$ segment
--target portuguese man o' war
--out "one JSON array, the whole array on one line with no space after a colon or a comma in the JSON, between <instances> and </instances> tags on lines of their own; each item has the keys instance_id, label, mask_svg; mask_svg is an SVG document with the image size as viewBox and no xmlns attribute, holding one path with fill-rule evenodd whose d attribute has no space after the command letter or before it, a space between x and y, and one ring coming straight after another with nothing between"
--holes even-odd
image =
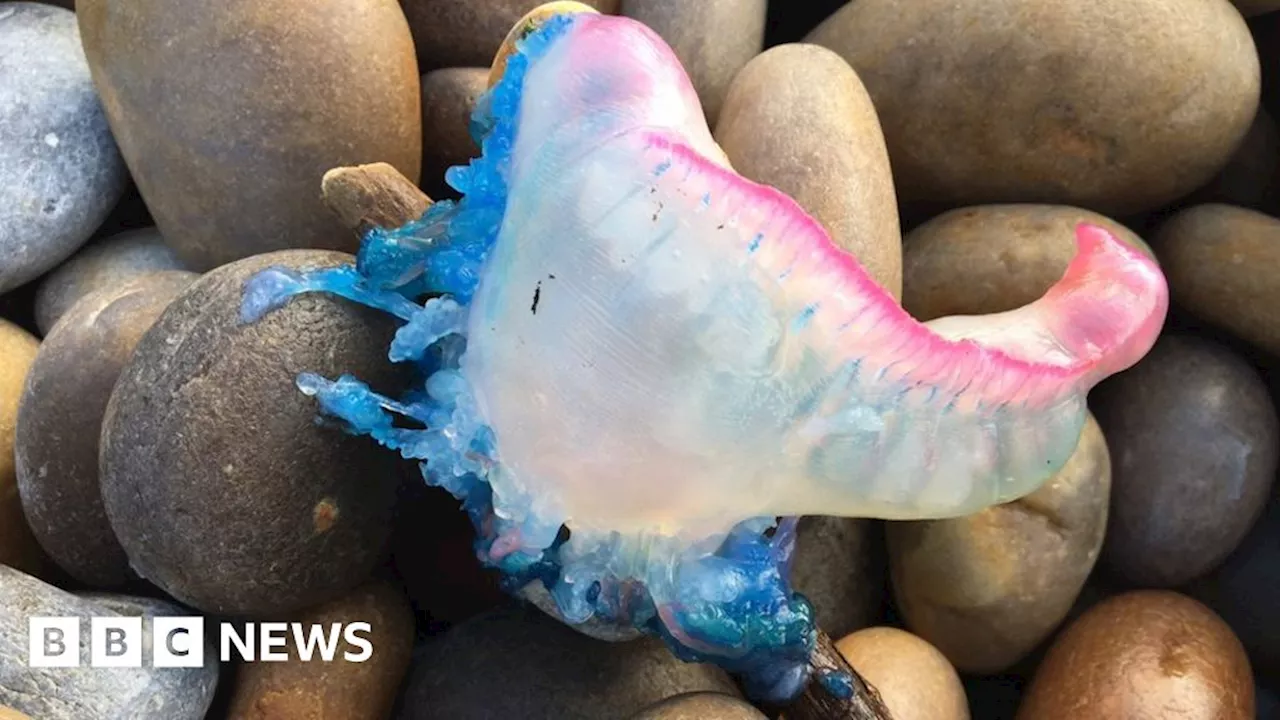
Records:
<instances>
[{"instance_id":1,"label":"portuguese man o' war","mask_svg":"<svg viewBox=\"0 0 1280 720\"><path fill-rule=\"evenodd\" d=\"M354 377L300 376L298 386L349 428L422 463L424 478L460 498L477 528L480 558L502 571L512 591L540 581L567 623L604 622L658 633L683 659L711 661L741 675L758 698L783 702L804 688L816 632L810 606L787 585L796 517L809 514L913 520L963 515L1029 494L1062 466L1077 444L1091 387L1140 359L1153 344L1167 313L1167 285L1153 261L1096 226L1078 228L1079 250L1062 279L1037 302L1009 313L916 322L790 198L736 175L711 137L692 85L670 48L648 28L627 18L561 13L527 29L472 117L481 156L445 176L463 198L434 204L422 218L398 229L367 232L356 266L298 275L275 269L257 277L246 292L243 317L249 322L298 293L324 290L379 308L403 320L388 356L422 371L418 388L398 400L378 395Z\"/></svg>"}]
</instances>

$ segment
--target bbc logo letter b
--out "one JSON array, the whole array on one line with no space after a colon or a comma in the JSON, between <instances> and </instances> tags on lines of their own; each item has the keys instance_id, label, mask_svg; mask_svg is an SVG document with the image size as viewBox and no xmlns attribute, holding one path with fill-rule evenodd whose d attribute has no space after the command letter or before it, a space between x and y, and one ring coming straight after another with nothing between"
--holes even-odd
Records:
<instances>
[{"instance_id":1,"label":"bbc logo letter b","mask_svg":"<svg viewBox=\"0 0 1280 720\"><path fill-rule=\"evenodd\" d=\"M29 648L28 663L30 667L78 667L80 663L80 619L76 617L31 617L29 621Z\"/></svg>"}]
</instances>

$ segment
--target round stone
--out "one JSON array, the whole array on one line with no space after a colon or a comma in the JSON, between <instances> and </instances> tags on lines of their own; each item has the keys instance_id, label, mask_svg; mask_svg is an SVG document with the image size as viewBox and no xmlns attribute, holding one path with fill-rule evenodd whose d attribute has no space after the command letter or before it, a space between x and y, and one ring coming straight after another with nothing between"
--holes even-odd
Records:
<instances>
[{"instance_id":1,"label":"round stone","mask_svg":"<svg viewBox=\"0 0 1280 720\"><path fill-rule=\"evenodd\" d=\"M1280 131L1271 115L1260 106L1257 113L1244 139L1221 172L1208 184L1192 195L1190 200L1199 203L1223 203L1256 208L1260 208L1273 197L1277 170L1277 161L1280 156Z\"/></svg>"},{"instance_id":2,"label":"round stone","mask_svg":"<svg viewBox=\"0 0 1280 720\"><path fill-rule=\"evenodd\" d=\"M1037 491L1021 499L960 518L933 521L887 523L895 596L907 627L937 647L961 671L985 675L1003 672L1025 657L1063 621L1096 563L1106 530L1112 469L1106 443L1096 421L1088 418L1076 449L1064 466Z\"/></svg>"},{"instance_id":3,"label":"round stone","mask_svg":"<svg viewBox=\"0 0 1280 720\"><path fill-rule=\"evenodd\" d=\"M1207 340L1167 333L1138 365L1100 385L1089 398L1111 449L1113 482L1110 517L1101 559L1114 579L1133 586L1177 587L1214 569L1235 549L1258 517L1268 499L1277 468L1280 426L1266 386L1252 367L1225 348Z\"/></svg>"},{"instance_id":4,"label":"round stone","mask_svg":"<svg viewBox=\"0 0 1280 720\"><path fill-rule=\"evenodd\" d=\"M821 516L809 516L799 519L790 577L793 589L805 596L812 606L817 625L833 637L840 637L880 622L887 589L887 569L884 557L883 529L880 523L862 519Z\"/></svg>"},{"instance_id":5,"label":"round stone","mask_svg":"<svg viewBox=\"0 0 1280 720\"><path fill-rule=\"evenodd\" d=\"M0 294L27 282L56 266L90 238L123 194L128 176L91 79L74 13L47 5L28 2L7 2L0 6L0 108L6 108L0 116L0 257Z\"/></svg>"},{"instance_id":6,"label":"round stone","mask_svg":"<svg viewBox=\"0 0 1280 720\"><path fill-rule=\"evenodd\" d=\"M1144 242L1126 227L1097 213L1066 206L1023 204L968 207L947 212L913 229L904 240L903 307L918 320L927 321L946 316L992 314L1016 309L1037 300L1061 277L1078 250L1074 229L1082 222L1102 226L1124 242L1152 254Z\"/></svg>"},{"instance_id":7,"label":"round stone","mask_svg":"<svg viewBox=\"0 0 1280 720\"><path fill-rule=\"evenodd\" d=\"M1183 210L1165 222L1158 232L1153 243L1169 283L1172 299L1191 313L1274 355L1280 355L1280 320L1267 309L1280 300L1280 280L1272 270L1280 265L1280 220L1256 211L1219 204L1207 204Z\"/></svg>"},{"instance_id":8,"label":"round stone","mask_svg":"<svg viewBox=\"0 0 1280 720\"><path fill-rule=\"evenodd\" d=\"M741 68L762 50L764 35L767 0L699 0L695 2L684 0L622 0L620 13L643 23L655 31L673 50L691 79L700 99L708 123L714 126L730 84Z\"/></svg>"},{"instance_id":9,"label":"round stone","mask_svg":"<svg viewBox=\"0 0 1280 720\"><path fill-rule=\"evenodd\" d=\"M295 386L298 373L309 372L335 378L348 373L394 395L403 385L402 373L384 357L394 331L389 316L325 294L299 295L255 322L243 322L240 315L246 282L273 266L298 272L349 264L353 257L332 251L298 250L264 254L226 265L204 275L175 300L141 340L117 382L103 420L100 461L102 496L110 523L136 572L180 601L211 613L258 616L289 613L340 597L363 582L381 559L389 533L399 468L397 455L335 427L316 423L318 406Z\"/></svg>"},{"instance_id":10,"label":"round stone","mask_svg":"<svg viewBox=\"0 0 1280 720\"><path fill-rule=\"evenodd\" d=\"M657 639L649 637L626 643L603 642L578 633L532 607L507 607L475 617L429 642L420 651L405 687L398 720L477 720L491 718L556 718L560 720L592 720L602 717L627 717L673 695L703 690L739 696L731 679L715 666L681 662Z\"/></svg>"},{"instance_id":11,"label":"round stone","mask_svg":"<svg viewBox=\"0 0 1280 720\"><path fill-rule=\"evenodd\" d=\"M1226 164L1255 116L1260 94L1260 65L1251 34L1239 13L1226 2L1197 0L1098 0L1083 3L1052 0L859 0L844 5L810 34L806 40L834 49L854 67L869 91L884 128L896 182L905 203L950 207L999 202L1060 203L1120 216L1158 208L1205 184Z\"/></svg>"},{"instance_id":12,"label":"round stone","mask_svg":"<svg viewBox=\"0 0 1280 720\"><path fill-rule=\"evenodd\" d=\"M228 717L237 719L306 720L312 718L340 718L344 720L384 720L390 716L399 687L409 663L414 635L414 619L407 601L402 594L385 584L375 583L360 588L346 597L307 611L294 619L305 628L321 627L336 648L335 661L324 661L323 655L313 655L310 660L303 660L293 645L287 647L288 661L247 663L237 673L235 692ZM371 629L358 635L372 646L368 658L359 662L345 659L347 653L360 654L361 650L332 629L341 628L343 633L355 623L368 623Z\"/></svg>"},{"instance_id":13,"label":"round stone","mask_svg":"<svg viewBox=\"0 0 1280 720\"><path fill-rule=\"evenodd\" d=\"M30 529L22 508L17 482L14 451L18 413L26 376L38 353L39 341L24 330L0 318L0 563L33 574L43 574L46 558Z\"/></svg>"},{"instance_id":14,"label":"round stone","mask_svg":"<svg viewBox=\"0 0 1280 720\"><path fill-rule=\"evenodd\" d=\"M1251 720L1255 718L1253 677L1243 647L1224 622L1207 608L1192 599L1167 591L1136 591L1108 599L1085 614L1059 636L1040 665L1018 711L1019 720L1096 720L1100 718L1177 718L1181 720Z\"/></svg>"},{"instance_id":15,"label":"round stone","mask_svg":"<svg viewBox=\"0 0 1280 720\"><path fill-rule=\"evenodd\" d=\"M711 692L693 692L675 696L662 701L632 716L629 720L766 720L766 716L747 702L732 696Z\"/></svg>"},{"instance_id":16,"label":"round stone","mask_svg":"<svg viewBox=\"0 0 1280 720\"><path fill-rule=\"evenodd\" d=\"M41 281L35 297L35 319L40 332L46 335L61 316L82 297L100 289L116 287L140 275L152 272L184 269L177 257L154 228L122 233L86 246Z\"/></svg>"},{"instance_id":17,"label":"round stone","mask_svg":"<svg viewBox=\"0 0 1280 720\"><path fill-rule=\"evenodd\" d=\"M459 194L445 183L445 173L451 166L466 165L472 158L479 157L480 151L470 133L471 114L479 97L486 90L489 71L487 68L449 68L432 71L422 76L423 132L423 153L422 188L431 198L438 199L455 197Z\"/></svg>"},{"instance_id":18,"label":"round stone","mask_svg":"<svg viewBox=\"0 0 1280 720\"><path fill-rule=\"evenodd\" d=\"M859 674L878 691L894 720L969 720L969 711L965 691L955 670L944 655L926 641L905 631L891 627L871 627L849 635L836 642L836 648Z\"/></svg>"},{"instance_id":19,"label":"round stone","mask_svg":"<svg viewBox=\"0 0 1280 720\"><path fill-rule=\"evenodd\" d=\"M323 174L334 167L389 162L413 182L418 180L421 157L420 75L414 61L413 43L403 13L393 0L297 0L179 4L166 0L80 0L77 8L86 54L117 141L159 230L189 269L201 271L251 255L287 248L356 249L356 239L323 206L320 190Z\"/></svg>"},{"instance_id":20,"label":"round stone","mask_svg":"<svg viewBox=\"0 0 1280 720\"><path fill-rule=\"evenodd\" d=\"M114 385L138 342L172 300L197 277L193 272L169 271L142 276L124 284L96 291L75 304L46 337L28 375L19 411L15 449L18 485L25 514L40 544L62 569L80 582L92 587L113 588L123 586L131 577L125 553L117 541L105 514L99 480L99 440L103 416Z\"/></svg>"},{"instance_id":21,"label":"round stone","mask_svg":"<svg viewBox=\"0 0 1280 720\"><path fill-rule=\"evenodd\" d=\"M901 297L902 277L901 239L894 182L876 110L856 73L833 52L811 45L794 44L772 48L748 62L731 85L715 129L715 137L739 174L786 193L828 230L835 244L856 256L874 280L896 297Z\"/></svg>"},{"instance_id":22,"label":"round stone","mask_svg":"<svg viewBox=\"0 0 1280 720\"><path fill-rule=\"evenodd\" d=\"M218 681L219 667L215 650L206 642L203 666L192 668L156 668L153 653L153 619L158 616L191 616L192 612L160 600L122 596L76 596L10 568L0 565L0 704L43 720L202 720L210 708ZM142 617L142 667L91 667L90 617ZM30 621L31 617L80 618L79 669L30 667L28 659ZM73 645L66 653L77 653Z\"/></svg>"},{"instance_id":23,"label":"round stone","mask_svg":"<svg viewBox=\"0 0 1280 720\"><path fill-rule=\"evenodd\" d=\"M402 7L412 29L421 69L425 71L451 67L488 67L512 27L528 12L540 4L540 0L401 0ZM580 0L585 4L607 14L617 13L619 0Z\"/></svg>"}]
</instances>

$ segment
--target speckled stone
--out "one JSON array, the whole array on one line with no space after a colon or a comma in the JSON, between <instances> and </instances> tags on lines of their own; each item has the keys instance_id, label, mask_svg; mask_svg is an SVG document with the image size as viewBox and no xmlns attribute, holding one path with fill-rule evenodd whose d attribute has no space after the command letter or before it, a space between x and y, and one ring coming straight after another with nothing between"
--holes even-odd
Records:
<instances>
[{"instance_id":1,"label":"speckled stone","mask_svg":"<svg viewBox=\"0 0 1280 720\"><path fill-rule=\"evenodd\" d=\"M822 516L800 518L790 577L793 589L803 594L812 604L818 625L832 637L839 637L880 622L887 593L887 570L882 524L871 520Z\"/></svg>"},{"instance_id":2,"label":"speckled stone","mask_svg":"<svg viewBox=\"0 0 1280 720\"><path fill-rule=\"evenodd\" d=\"M1280 220L1256 211L1220 204L1209 204L1188 208L1173 216L1161 226L1153 242L1168 280L1173 301L1191 313L1274 355L1280 356L1280 316L1269 310L1280 302L1280 275L1275 271L1280 265Z\"/></svg>"},{"instance_id":3,"label":"speckled stone","mask_svg":"<svg viewBox=\"0 0 1280 720\"><path fill-rule=\"evenodd\" d=\"M762 50L765 25L767 0L621 0L620 14L638 20L657 32L675 52L697 91L708 122L714 126L730 84L740 69Z\"/></svg>"},{"instance_id":4,"label":"speckled stone","mask_svg":"<svg viewBox=\"0 0 1280 720\"><path fill-rule=\"evenodd\" d=\"M125 232L90 244L82 249L41 281L35 297L35 311L36 323L42 334L47 334L59 318L80 298L99 289L118 286L139 275L151 272L185 269L155 228Z\"/></svg>"},{"instance_id":5,"label":"speckled stone","mask_svg":"<svg viewBox=\"0 0 1280 720\"><path fill-rule=\"evenodd\" d=\"M177 298L139 342L114 389L103 420L99 476L106 514L135 571L181 601L211 613L258 616L290 613L340 597L363 583L384 556L399 475L396 455L334 426L317 424L317 402L297 389L296 376L304 370L335 378L347 372L392 395L402 390L405 378L384 354L395 329L387 315L326 294L298 295L254 323L242 323L240 311L247 281L272 266L302 271L354 262L348 254L317 250L291 250L247 258L206 273Z\"/></svg>"},{"instance_id":6,"label":"speckled stone","mask_svg":"<svg viewBox=\"0 0 1280 720\"><path fill-rule=\"evenodd\" d=\"M91 80L74 14L48 5L25 2L6 2L0 6L0 108L6 108L0 115L0 259L0 293L22 285L57 265L88 240L123 194L128 176Z\"/></svg>"},{"instance_id":7,"label":"speckled stone","mask_svg":"<svg viewBox=\"0 0 1280 720\"><path fill-rule=\"evenodd\" d=\"M715 137L738 172L754 181L777 188L788 195L827 229L836 245L856 256L874 279L898 299L902 292L902 257L898 210L889 160L876 111L857 74L835 53L813 45L793 44L772 48L751 60L733 80L715 128Z\"/></svg>"},{"instance_id":8,"label":"speckled stone","mask_svg":"<svg viewBox=\"0 0 1280 720\"><path fill-rule=\"evenodd\" d=\"M624 643L602 642L577 633L532 607L508 607L470 619L429 642L421 651L404 689L398 720L486 720L490 718L520 718L524 720L596 720L602 717L628 717L652 704L683 692L707 691L739 695L731 679L715 666L685 663L675 658L661 642L652 637Z\"/></svg>"},{"instance_id":9,"label":"speckled stone","mask_svg":"<svg viewBox=\"0 0 1280 720\"><path fill-rule=\"evenodd\" d=\"M836 644L837 649L857 672L879 692L894 720L969 720L969 709L964 688L956 671L941 652L926 641L901 629L890 627L874 627L862 630L842 638Z\"/></svg>"},{"instance_id":10,"label":"speckled stone","mask_svg":"<svg viewBox=\"0 0 1280 720\"><path fill-rule=\"evenodd\" d=\"M162 234L190 270L200 271L256 254L288 248L357 249L357 240L323 205L320 190L324 173L335 167L387 161L416 183L421 159L420 79L408 26L395 0L230 0L222 3L192 0L78 0L77 11L86 54L113 131L137 185Z\"/></svg>"},{"instance_id":11,"label":"speckled stone","mask_svg":"<svg viewBox=\"0 0 1280 720\"><path fill-rule=\"evenodd\" d=\"M1075 601L1097 561L1106 531L1111 480L1111 464L1107 445L1096 420L1088 418L1076 449L1063 467L1038 490L1022 499L960 518L921 522L894 522L886 525L897 604L907 627L938 648L960 671L991 675L1008 669L1026 656L1059 626Z\"/></svg>"},{"instance_id":12,"label":"speckled stone","mask_svg":"<svg viewBox=\"0 0 1280 720\"><path fill-rule=\"evenodd\" d=\"M385 720L390 714L401 681L409 664L414 634L413 615L403 594L384 584L374 583L363 587L344 598L310 610L293 620L306 626L317 625L327 629L336 623L345 628L352 622L370 623L372 630L361 635L372 645L372 655L364 662L344 662L341 653L361 651L340 642L336 662L322 662L318 655L308 662L300 660L295 646L288 647L289 660L283 662L246 664L240 668L228 720Z\"/></svg>"},{"instance_id":13,"label":"speckled stone","mask_svg":"<svg viewBox=\"0 0 1280 720\"><path fill-rule=\"evenodd\" d=\"M1225 165L1255 116L1260 94L1260 65L1251 34L1237 11L1221 0L1095 0L1088 2L1036 0L859 0L845 4L805 39L836 50L861 75L882 120L897 187L905 204L934 203L949 207L999 202L1039 202L1078 206L1115 216L1157 209L1205 184Z\"/></svg>"},{"instance_id":14,"label":"speckled stone","mask_svg":"<svg viewBox=\"0 0 1280 720\"><path fill-rule=\"evenodd\" d=\"M45 339L28 375L19 412L15 448L18 487L27 521L46 552L75 579L95 588L120 588L132 578L128 563L105 515L99 481L99 441L103 414L122 367L128 362L137 343L173 299L197 277L193 272L167 271L147 275L90 294L70 308Z\"/></svg>"},{"instance_id":15,"label":"speckled stone","mask_svg":"<svg viewBox=\"0 0 1280 720\"><path fill-rule=\"evenodd\" d=\"M1003 312L1022 307L1040 298L1063 274L1077 251L1075 225L1084 222L1103 227L1128 244L1153 255L1146 243L1122 224L1091 211L1065 206L1020 204L967 207L947 212L913 229L904 239L903 307L921 322L952 315L977 315Z\"/></svg>"},{"instance_id":16,"label":"speckled stone","mask_svg":"<svg viewBox=\"0 0 1280 720\"><path fill-rule=\"evenodd\" d=\"M411 27L422 72L451 67L489 67L501 44L514 25L529 11L542 4L542 0L399 0ZM608 14L616 13L620 0L581 0L586 4Z\"/></svg>"},{"instance_id":17,"label":"speckled stone","mask_svg":"<svg viewBox=\"0 0 1280 720\"><path fill-rule=\"evenodd\" d=\"M1252 366L1219 344L1189 336L1165 334L1139 364L1099 385L1089 398L1111 450L1113 482L1110 517L1101 561L1115 580L1135 587L1177 587L1214 569L1239 545L1270 497L1280 451L1280 425L1266 386Z\"/></svg>"},{"instance_id":18,"label":"speckled stone","mask_svg":"<svg viewBox=\"0 0 1280 720\"><path fill-rule=\"evenodd\" d=\"M47 559L30 530L22 509L19 491L17 486L14 448L19 407L26 376L38 353L39 341L24 330L0 318L0 565L7 565L31 574L42 575Z\"/></svg>"},{"instance_id":19,"label":"speckled stone","mask_svg":"<svg viewBox=\"0 0 1280 720\"><path fill-rule=\"evenodd\" d=\"M1203 605L1182 595L1165 591L1136 591L1108 599L1087 612L1056 639L1027 690L1017 716L1018 720L1099 720L1103 718L1168 718L1180 720L1255 720L1254 683L1243 647L1224 622Z\"/></svg>"},{"instance_id":20,"label":"speckled stone","mask_svg":"<svg viewBox=\"0 0 1280 720\"><path fill-rule=\"evenodd\" d=\"M658 703L632 716L629 720L766 720L766 716L750 704L742 700L725 694L709 692L695 692L674 696Z\"/></svg>"},{"instance_id":21,"label":"speckled stone","mask_svg":"<svg viewBox=\"0 0 1280 720\"><path fill-rule=\"evenodd\" d=\"M192 612L158 600L120 596L76 596L12 569L0 565L0 703L43 720L202 720L211 704L217 683L219 669L215 648L206 646L203 668L153 668L151 660L151 621L143 621L143 666L139 668L90 668L89 617L117 615L153 617L157 615L191 616ZM30 668L27 663L29 620L31 616L81 617L81 668Z\"/></svg>"},{"instance_id":22,"label":"speckled stone","mask_svg":"<svg viewBox=\"0 0 1280 720\"><path fill-rule=\"evenodd\" d=\"M489 68L449 68L432 71L422 76L423 134L423 152L422 189L431 197L437 199L455 197L459 194L445 183L445 173L449 167L466 164L481 153L470 133L470 117L479 96L486 90Z\"/></svg>"}]
</instances>

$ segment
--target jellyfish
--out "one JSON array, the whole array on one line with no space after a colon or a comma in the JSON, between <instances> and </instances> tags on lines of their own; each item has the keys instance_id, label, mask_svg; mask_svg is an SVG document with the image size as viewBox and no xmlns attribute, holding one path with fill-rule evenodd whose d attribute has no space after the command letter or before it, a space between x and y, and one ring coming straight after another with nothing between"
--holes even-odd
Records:
<instances>
[{"instance_id":1,"label":"jellyfish","mask_svg":"<svg viewBox=\"0 0 1280 720\"><path fill-rule=\"evenodd\" d=\"M956 517L1029 494L1064 465L1079 439L1091 387L1138 361L1154 343L1167 311L1167 286L1155 262L1097 226L1078 227L1078 252L1059 282L1028 307L993 315L915 321L787 195L737 175L709 132L694 89L671 49L652 30L632 20L593 13L553 13L518 27L471 119L481 155L445 175L462 199L438 202L405 227L367 231L355 265L300 274L275 268L255 277L245 292L243 318L250 322L302 292L328 292L383 310L401 320L387 357L414 367L419 381L401 398L379 395L355 377L299 376L299 390L315 397L322 413L421 464L424 479L456 495L477 529L477 554L514 592L540 583L565 621L634 628L660 636L682 660L713 662L740 675L757 698L785 702L805 685L816 632L811 606L787 583L797 517L814 514L899 520Z\"/></svg>"}]
</instances>

